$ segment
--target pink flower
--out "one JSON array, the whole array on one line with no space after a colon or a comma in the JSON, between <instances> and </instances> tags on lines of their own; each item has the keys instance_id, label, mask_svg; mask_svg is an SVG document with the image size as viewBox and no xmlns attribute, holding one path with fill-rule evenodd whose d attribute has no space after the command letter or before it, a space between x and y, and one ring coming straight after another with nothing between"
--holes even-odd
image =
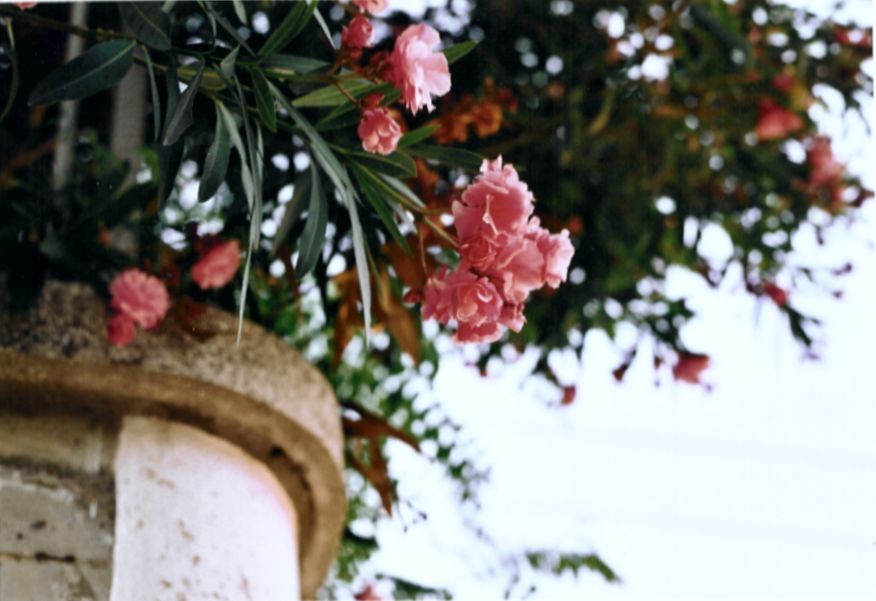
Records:
<instances>
[{"instance_id":1,"label":"pink flower","mask_svg":"<svg viewBox=\"0 0 876 601\"><path fill-rule=\"evenodd\" d=\"M424 290L423 316L427 319L434 318L445 325L452 320L457 320L459 328L457 339L462 342L486 341L485 338L497 339L502 334L499 320L502 312L503 300L495 286L485 277L480 277L470 271L460 270L448 273L445 266L439 270L428 280Z\"/></svg>"},{"instance_id":2,"label":"pink flower","mask_svg":"<svg viewBox=\"0 0 876 601\"><path fill-rule=\"evenodd\" d=\"M240 258L240 247L238 241L232 240L215 245L200 258L192 268L192 277L201 289L220 288L229 283L235 275L239 266Z\"/></svg>"},{"instance_id":3,"label":"pink flower","mask_svg":"<svg viewBox=\"0 0 876 601\"><path fill-rule=\"evenodd\" d=\"M427 24L419 24L408 27L396 40L393 51L388 61L391 68L389 76L393 84L401 90L404 103L411 112L415 114L425 106L430 113L434 108L431 95L441 96L450 91L451 83L448 62L443 53L431 50L441 41L438 32Z\"/></svg>"},{"instance_id":4,"label":"pink flower","mask_svg":"<svg viewBox=\"0 0 876 601\"><path fill-rule=\"evenodd\" d=\"M755 128L755 133L760 141L768 141L786 138L790 134L804 127L804 121L800 116L779 106L769 99L762 99L760 106L760 112Z\"/></svg>"},{"instance_id":5,"label":"pink flower","mask_svg":"<svg viewBox=\"0 0 876 601\"><path fill-rule=\"evenodd\" d=\"M845 169L843 164L836 160L832 152L831 147L830 140L824 137L818 137L813 142L812 146L807 153L807 160L811 168L810 177L810 182L814 187L832 188L839 184L842 179Z\"/></svg>"},{"instance_id":6,"label":"pink flower","mask_svg":"<svg viewBox=\"0 0 876 601\"><path fill-rule=\"evenodd\" d=\"M500 318L500 323L515 332L519 332L525 324L526 320L523 314L523 304L506 304L503 306Z\"/></svg>"},{"instance_id":7,"label":"pink flower","mask_svg":"<svg viewBox=\"0 0 876 601\"><path fill-rule=\"evenodd\" d=\"M791 91L795 82L793 75L787 72L783 72L774 76L772 80L772 84L774 88L782 92L787 93Z\"/></svg>"},{"instance_id":8,"label":"pink flower","mask_svg":"<svg viewBox=\"0 0 876 601\"><path fill-rule=\"evenodd\" d=\"M372 45L371 41L373 33L372 23L365 17L361 15L358 15L351 20L349 24L343 28L342 35L342 45L349 48L356 49L361 49Z\"/></svg>"},{"instance_id":9,"label":"pink flower","mask_svg":"<svg viewBox=\"0 0 876 601\"><path fill-rule=\"evenodd\" d=\"M370 108L364 110L357 130L364 149L368 152L387 155L395 151L402 134L399 124L392 119L387 108L382 107L378 108Z\"/></svg>"},{"instance_id":10,"label":"pink flower","mask_svg":"<svg viewBox=\"0 0 876 601\"><path fill-rule=\"evenodd\" d=\"M116 346L124 347L131 343L136 335L136 326L134 320L128 315L124 313L117 313L109 318L107 328L107 337L109 342Z\"/></svg>"},{"instance_id":11,"label":"pink flower","mask_svg":"<svg viewBox=\"0 0 876 601\"><path fill-rule=\"evenodd\" d=\"M30 9L34 7L39 3L37 2L18 2L13 4L22 10L26 10Z\"/></svg>"},{"instance_id":12,"label":"pink flower","mask_svg":"<svg viewBox=\"0 0 876 601\"><path fill-rule=\"evenodd\" d=\"M113 308L126 315L137 324L147 330L155 327L168 311L170 306L168 293L164 285L158 278L148 275L137 269L128 269L118 274L110 284L109 288L112 298L110 303Z\"/></svg>"},{"instance_id":13,"label":"pink flower","mask_svg":"<svg viewBox=\"0 0 876 601\"><path fill-rule=\"evenodd\" d=\"M362 10L374 14L384 11L388 5L388 0L352 0L352 3L357 6Z\"/></svg>"},{"instance_id":14,"label":"pink flower","mask_svg":"<svg viewBox=\"0 0 876 601\"><path fill-rule=\"evenodd\" d=\"M477 237L485 236L494 238L502 234L518 234L525 228L527 221L533 210L533 196L526 184L520 181L518 173L511 164L502 166L502 157L492 161L485 160L481 168L481 173L462 195L462 201L455 201L452 206L455 225L460 240L463 244Z\"/></svg>"},{"instance_id":15,"label":"pink flower","mask_svg":"<svg viewBox=\"0 0 876 601\"><path fill-rule=\"evenodd\" d=\"M544 266L543 279L547 285L554 289L558 288L561 283L566 281L568 269L574 252L574 248L569 238L569 231L565 228L558 234L552 234L547 230L541 227L538 218L532 218L529 224L529 234L536 242L539 250L544 258Z\"/></svg>"},{"instance_id":16,"label":"pink flower","mask_svg":"<svg viewBox=\"0 0 876 601\"><path fill-rule=\"evenodd\" d=\"M518 236L503 247L490 271L501 283L501 287L504 298L513 303L523 303L531 291L539 288L544 285L545 257L540 251L537 243L529 237Z\"/></svg>"}]
</instances>

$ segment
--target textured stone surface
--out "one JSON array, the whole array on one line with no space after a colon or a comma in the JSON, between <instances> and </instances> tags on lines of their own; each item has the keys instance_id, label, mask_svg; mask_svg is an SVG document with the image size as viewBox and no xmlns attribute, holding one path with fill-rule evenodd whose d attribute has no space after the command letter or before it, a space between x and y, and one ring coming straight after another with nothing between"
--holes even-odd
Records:
<instances>
[{"instance_id":1,"label":"textured stone surface","mask_svg":"<svg viewBox=\"0 0 876 601\"><path fill-rule=\"evenodd\" d=\"M114 519L114 500L111 462L113 435L110 426L91 419L73 415L36 416L5 411L0 408L0 600L85 599L107 599L111 577Z\"/></svg>"},{"instance_id":2,"label":"textured stone surface","mask_svg":"<svg viewBox=\"0 0 876 601\"><path fill-rule=\"evenodd\" d=\"M73 409L108 419L134 414L163 417L194 426L232 442L269 467L293 498L299 522L302 594L312 596L334 558L344 521L345 505L342 475L342 439L337 405L327 382L318 371L280 340L252 324L245 324L241 346L235 346L236 317L211 308L195 322L183 324L170 316L154 331L140 332L131 347L120 349L106 343L106 302L85 285L48 282L36 306L24 315L9 316L0 311L0 406L27 408L39 412Z\"/></svg>"}]
</instances>

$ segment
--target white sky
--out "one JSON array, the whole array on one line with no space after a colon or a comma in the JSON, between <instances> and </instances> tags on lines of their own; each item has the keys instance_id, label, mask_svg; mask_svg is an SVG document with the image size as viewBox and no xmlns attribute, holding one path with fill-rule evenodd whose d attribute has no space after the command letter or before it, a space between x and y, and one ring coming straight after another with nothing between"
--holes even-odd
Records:
<instances>
[{"instance_id":1,"label":"white sky","mask_svg":"<svg viewBox=\"0 0 876 601\"><path fill-rule=\"evenodd\" d=\"M795 238L796 262L838 266L851 259L855 271L837 282L845 294L841 301L805 288L793 292L790 303L824 319L821 361L803 360L801 348L792 340L784 316L770 303L757 303L731 279L720 291L711 290L695 277L676 271L668 281L673 290L692 292L691 301L701 314L683 331L688 346L711 354L714 362L704 378L715 385L712 391L673 382L664 372L658 388L645 352L618 385L610 375L620 358L602 333L589 333L582 365L563 364L578 386L578 399L571 407L549 407L528 387L520 388L526 359L485 380L454 356L445 357L436 380L435 396L473 439L484 464L492 466L491 482L483 487L480 523L508 551L539 547L581 552L596 550L624 579L621 585L608 585L595 573L560 580L538 579L537 598L776 597L876 598L876 295L875 209L871 201L853 223L842 221L829 231L827 246L817 248L808 229ZM381 549L374 562L375 569L426 583L450 586L459 598L497 598L506 584L503 572L490 574L489 553L465 531L459 509L439 471L403 446L393 447L390 466L401 482L400 494L430 517L418 523L410 509L378 528ZM846 140L835 149L873 190L876 155L872 134L854 120L843 122L829 111L814 109L825 131ZM861 2L856 12L867 15L870 2ZM870 102L868 122L876 123Z\"/></svg>"}]
</instances>

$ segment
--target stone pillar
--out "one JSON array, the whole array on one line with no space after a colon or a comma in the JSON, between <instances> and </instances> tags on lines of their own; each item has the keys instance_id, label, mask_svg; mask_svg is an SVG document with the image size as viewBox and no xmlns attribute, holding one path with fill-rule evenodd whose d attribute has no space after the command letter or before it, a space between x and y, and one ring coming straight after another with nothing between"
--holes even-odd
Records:
<instances>
[{"instance_id":1,"label":"stone pillar","mask_svg":"<svg viewBox=\"0 0 876 601\"><path fill-rule=\"evenodd\" d=\"M0 307L0 599L85 599L123 601L162 599L312 599L334 557L344 523L341 436L337 404L323 377L287 345L258 327L247 323L240 347L235 346L236 318L212 308L195 322L182 324L169 316L156 331L141 333L128 349L111 348L105 341L106 303L84 285L48 282L36 306L24 315L9 316Z\"/></svg>"}]
</instances>

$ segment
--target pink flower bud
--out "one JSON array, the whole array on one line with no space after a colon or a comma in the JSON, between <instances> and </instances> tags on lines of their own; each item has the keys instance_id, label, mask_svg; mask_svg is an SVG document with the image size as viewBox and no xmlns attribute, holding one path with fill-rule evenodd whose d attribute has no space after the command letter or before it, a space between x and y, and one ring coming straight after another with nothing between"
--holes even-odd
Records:
<instances>
[{"instance_id":1,"label":"pink flower bud","mask_svg":"<svg viewBox=\"0 0 876 601\"><path fill-rule=\"evenodd\" d=\"M385 107L364 110L357 130L364 149L368 152L387 155L395 151L402 134L399 124L394 121Z\"/></svg>"},{"instance_id":2,"label":"pink flower bud","mask_svg":"<svg viewBox=\"0 0 876 601\"><path fill-rule=\"evenodd\" d=\"M352 49L361 49L372 45L371 41L373 34L373 30L372 23L365 17L361 15L356 15L342 31L342 45Z\"/></svg>"}]
</instances>

